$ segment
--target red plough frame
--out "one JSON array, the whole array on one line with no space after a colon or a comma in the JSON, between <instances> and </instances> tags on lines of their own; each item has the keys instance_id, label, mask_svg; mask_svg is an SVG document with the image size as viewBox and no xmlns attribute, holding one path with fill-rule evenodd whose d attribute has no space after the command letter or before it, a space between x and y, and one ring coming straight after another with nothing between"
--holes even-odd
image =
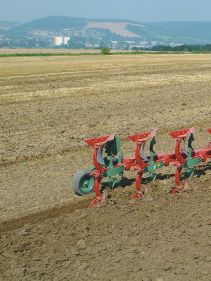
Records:
<instances>
[{"instance_id":1,"label":"red plough frame","mask_svg":"<svg viewBox=\"0 0 211 281\"><path fill-rule=\"evenodd\" d=\"M175 167L175 185L170 192L174 194L188 189L187 181L181 182L181 176L183 172L187 174L188 178L192 177L196 167L201 163L211 159L211 142L205 147L195 151L192 145L194 140L195 128L191 128L170 132L169 134L175 141L175 148L173 153L161 154L154 152L154 146L156 143L156 130L146 132L129 136L128 139L135 144L135 152L133 157L123 157L120 139L114 134L98 138L86 139L85 142L89 145L93 147L93 166L88 170L80 170L75 176L73 182L73 187L76 194L83 195L90 193L94 191L97 197L91 202L90 206L94 206L99 202L105 201L101 187L101 182L104 177L108 177L109 186L112 188L119 183L123 175L124 171L128 171L132 170L136 171L136 191L133 195L134 200L142 197L144 192L141 188L142 177L144 173L148 173L150 177L153 181L156 177L156 172L157 170L171 165ZM145 151L147 142L149 142L149 153L147 156ZM211 135L211 128L207 130Z\"/></svg>"}]
</instances>

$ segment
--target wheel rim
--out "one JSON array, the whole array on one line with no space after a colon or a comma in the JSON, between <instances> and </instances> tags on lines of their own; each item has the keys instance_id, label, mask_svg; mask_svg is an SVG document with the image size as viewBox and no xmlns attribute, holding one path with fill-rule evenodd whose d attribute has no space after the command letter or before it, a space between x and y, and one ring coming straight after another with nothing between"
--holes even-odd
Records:
<instances>
[{"instance_id":1,"label":"wheel rim","mask_svg":"<svg viewBox=\"0 0 211 281\"><path fill-rule=\"evenodd\" d=\"M87 194L92 192L94 187L94 178L92 177L86 177L82 179L81 182L81 190L83 194Z\"/></svg>"}]
</instances>

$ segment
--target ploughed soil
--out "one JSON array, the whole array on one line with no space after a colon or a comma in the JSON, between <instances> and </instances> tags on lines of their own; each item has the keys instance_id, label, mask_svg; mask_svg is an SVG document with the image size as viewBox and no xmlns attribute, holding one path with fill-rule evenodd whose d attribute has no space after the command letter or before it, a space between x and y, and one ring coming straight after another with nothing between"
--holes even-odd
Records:
<instances>
[{"instance_id":1,"label":"ploughed soil","mask_svg":"<svg viewBox=\"0 0 211 281\"><path fill-rule=\"evenodd\" d=\"M189 281L202 280L211 281L211 275L211 181L200 173L191 185L190 192L172 196L166 192L165 184L159 181L150 185L150 191L139 201L130 200L131 188L119 188L112 192L106 203L91 209L80 208L74 211L69 205L47 211L48 218L42 213L35 214L30 216L8 222L4 226L4 232L0 234L0 264L1 280L106 280L174 280ZM204 167L202 172L208 168Z\"/></svg>"},{"instance_id":2,"label":"ploughed soil","mask_svg":"<svg viewBox=\"0 0 211 281\"><path fill-rule=\"evenodd\" d=\"M83 144L83 139L115 132L121 136L125 155L134 155L134 145L127 141L127 135L147 130L155 127L159 128L156 148L158 152L171 152L174 148L174 142L167 133L172 130L188 127L197 126L195 148L204 147L210 139L206 131L211 125L211 55L155 55L135 55L16 58L1 58L0 65L0 264L0 280L98 280L122 280L193 281L197 280L211 281L211 173L210 164L206 163L198 168L189 186L189 192L171 196L168 191L174 186L173 167L161 170L155 182L150 183L144 178L144 186L148 191L141 201L130 200L135 188L135 172L126 173L122 186L111 191L106 188L107 202L92 209L85 209L93 196L77 197L71 189L72 176L77 170L91 166L91 149Z\"/></svg>"}]
</instances>

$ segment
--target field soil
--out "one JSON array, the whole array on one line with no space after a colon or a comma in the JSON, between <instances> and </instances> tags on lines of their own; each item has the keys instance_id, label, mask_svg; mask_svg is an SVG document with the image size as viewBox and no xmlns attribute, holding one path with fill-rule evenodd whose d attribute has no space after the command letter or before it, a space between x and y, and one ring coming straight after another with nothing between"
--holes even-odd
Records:
<instances>
[{"instance_id":1,"label":"field soil","mask_svg":"<svg viewBox=\"0 0 211 281\"><path fill-rule=\"evenodd\" d=\"M121 136L125 155L134 155L134 145L126 140L128 135L158 127L156 150L160 152L171 152L174 148L174 142L168 135L169 131L186 127L196 126L195 148L204 147L211 139L206 129L211 127L211 55L166 55L147 54L138 55L93 56L0 58L0 280L103 280L183 281L196 280L211 281L211 171L209 163L200 166L192 179L189 192L170 197L168 192L174 185L173 168L160 170L157 181L148 184L144 179L144 186L148 188L148 192L141 201L130 200L135 188L135 172L128 173L122 185L112 191L106 189L108 196L106 203L93 209L84 208L94 195L78 198L72 191L72 177L78 169L88 168L91 164L91 149L84 144L83 139L116 132Z\"/></svg>"},{"instance_id":2,"label":"field soil","mask_svg":"<svg viewBox=\"0 0 211 281\"><path fill-rule=\"evenodd\" d=\"M87 26L85 27L89 29L89 28L106 29L111 31L109 32L115 33L118 35L128 37L132 37L132 38L137 36L138 35L128 30L127 31L127 27L128 23L120 22L122 23L116 22L101 22L91 21L93 22L88 22ZM140 26L138 23L137 26Z\"/></svg>"},{"instance_id":3,"label":"field soil","mask_svg":"<svg viewBox=\"0 0 211 281\"><path fill-rule=\"evenodd\" d=\"M61 53L72 53L76 54L85 53L100 53L100 50L92 49L66 49L68 48L63 49L59 48L59 49L52 48L54 49L44 49L38 48L34 49L30 48L30 49L19 48L15 49L1 48L0 50L0 54L19 54L23 53L26 54L43 53L56 53L54 54Z\"/></svg>"}]
</instances>

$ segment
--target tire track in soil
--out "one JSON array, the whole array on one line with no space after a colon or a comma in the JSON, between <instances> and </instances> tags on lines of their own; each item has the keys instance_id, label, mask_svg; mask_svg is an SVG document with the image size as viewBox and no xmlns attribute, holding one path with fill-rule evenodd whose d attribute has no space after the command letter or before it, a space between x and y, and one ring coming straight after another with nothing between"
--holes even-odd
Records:
<instances>
[{"instance_id":1,"label":"tire track in soil","mask_svg":"<svg viewBox=\"0 0 211 281\"><path fill-rule=\"evenodd\" d=\"M35 224L39 222L41 222L48 219L52 219L61 216L65 214L69 214L81 209L86 208L90 202L90 198L88 195L88 197L79 201L66 203L61 206L57 206L36 212L22 217L10 219L2 222L0 226L0 233L1 233L18 229L22 227L26 224Z\"/></svg>"},{"instance_id":2,"label":"tire track in soil","mask_svg":"<svg viewBox=\"0 0 211 281\"><path fill-rule=\"evenodd\" d=\"M62 216L62 215L74 213L77 210L87 208L91 200L94 195L94 193L90 195L88 195L84 198L80 199L80 197L77 198L79 199L74 202L69 202L64 204L60 206L55 206L51 208L45 209L38 212L32 213L28 215L17 218L10 219L2 222L0 226L0 233L3 233L9 231L15 230L20 228L27 224L35 224L41 222L45 220L52 219ZM198 167L198 170L195 171L195 175L197 176L197 179L195 183L199 180L201 176L206 175L206 171L211 169L209 163L205 164L203 164ZM174 177L174 173L168 176L170 177ZM209 179L205 179L205 182L209 181ZM144 179L144 183L146 181L147 183L147 179ZM161 182L163 178L161 177ZM159 174L158 177L159 179ZM159 180L158 183L159 185Z\"/></svg>"}]
</instances>

